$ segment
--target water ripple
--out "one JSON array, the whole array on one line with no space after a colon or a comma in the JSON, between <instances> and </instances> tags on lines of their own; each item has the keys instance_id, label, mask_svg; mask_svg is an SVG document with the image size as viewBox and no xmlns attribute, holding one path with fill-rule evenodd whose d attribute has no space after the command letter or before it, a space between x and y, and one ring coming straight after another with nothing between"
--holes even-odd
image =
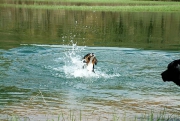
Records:
<instances>
[{"instance_id":1,"label":"water ripple","mask_svg":"<svg viewBox=\"0 0 180 121\"><path fill-rule=\"evenodd\" d=\"M112 112L114 108L120 111L124 110L127 112L136 114L148 111L152 109L161 110L166 106L168 114L179 114L179 87L172 83L164 83L161 78L160 73L166 69L167 64L173 60L178 58L179 56L178 52L154 51L144 50L129 48L115 48L111 47L107 48L101 47L86 47L73 45L71 46L43 45L23 45L20 47L5 51L0 49L0 75L1 79L0 86L0 106L1 108L0 113L4 112L7 114L11 114L15 112L23 115L26 114L30 114L34 115L37 114L40 108L44 115L49 112L55 112L69 109L86 110L84 109L104 111ZM89 52L95 53L99 63L95 66L95 73L88 72L82 68L82 57ZM24 110L27 111L23 114Z\"/></svg>"}]
</instances>

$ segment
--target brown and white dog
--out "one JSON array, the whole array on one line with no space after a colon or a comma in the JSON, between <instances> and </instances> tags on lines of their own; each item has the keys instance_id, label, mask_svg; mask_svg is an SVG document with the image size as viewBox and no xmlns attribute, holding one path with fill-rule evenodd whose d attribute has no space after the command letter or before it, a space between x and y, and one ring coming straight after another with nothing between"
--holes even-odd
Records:
<instances>
[{"instance_id":1,"label":"brown and white dog","mask_svg":"<svg viewBox=\"0 0 180 121\"><path fill-rule=\"evenodd\" d=\"M86 54L83 58L83 63L85 63L83 67L84 68L85 68L89 71L94 72L94 65L98 64L97 63L97 60L94 53L90 53Z\"/></svg>"}]
</instances>

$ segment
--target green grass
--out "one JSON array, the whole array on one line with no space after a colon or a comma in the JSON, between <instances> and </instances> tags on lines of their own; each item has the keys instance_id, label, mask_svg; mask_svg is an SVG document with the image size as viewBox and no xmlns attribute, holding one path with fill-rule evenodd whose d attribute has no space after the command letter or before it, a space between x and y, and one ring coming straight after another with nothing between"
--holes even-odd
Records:
<instances>
[{"instance_id":1,"label":"green grass","mask_svg":"<svg viewBox=\"0 0 180 121\"><path fill-rule=\"evenodd\" d=\"M83 1L85 0L60 0L62 1L56 0L34 0L34 3L30 4L26 4L26 2L29 0L21 0L23 1L22 4L13 4L8 1L5 0L4 2L0 4L0 7L14 7L19 8L38 9L55 9L74 10L95 11L122 11L139 12L143 11L144 12L149 12L147 11L153 12L157 12L176 11L180 12L180 2L171 2L153 1L143 1L125 0L113 0L113 2L109 0L88 0L85 2ZM85 3L87 4L82 4L81 6L75 5L78 3ZM63 5L62 2L67 3L71 3L68 5Z\"/></svg>"},{"instance_id":2,"label":"green grass","mask_svg":"<svg viewBox=\"0 0 180 121\"><path fill-rule=\"evenodd\" d=\"M127 117L125 112L124 115L118 116L118 114L114 113L111 114L112 116L113 117L106 120L111 121L173 121L180 120L179 117L174 117L176 116L166 114L166 110L164 108L164 110L160 112L157 115L157 112L152 111L147 114L143 114L140 116L134 116L134 118L129 118L128 115ZM79 115L75 114L74 112L70 110L69 114L61 113L57 116L55 117L57 118L48 118L44 120L49 121L78 121L89 120L85 118L84 118L81 111L80 110ZM12 115L7 118L7 121L29 121L30 119L26 117L25 118L17 115ZM95 121L103 121L104 119L100 117L98 119L94 118L91 118Z\"/></svg>"},{"instance_id":3,"label":"green grass","mask_svg":"<svg viewBox=\"0 0 180 121\"><path fill-rule=\"evenodd\" d=\"M113 1L109 0L85 0L87 1L83 0L20 0L23 1L27 1L42 2L64 2L79 3L129 3L144 4L148 4L146 3L151 4L166 4L168 5L177 4L177 2L165 1L161 1L145 0L111 0ZM13 0L3 0L6 1L15 1Z\"/></svg>"},{"instance_id":4,"label":"green grass","mask_svg":"<svg viewBox=\"0 0 180 121\"><path fill-rule=\"evenodd\" d=\"M60 6L53 5L49 6L51 5L22 5L6 4L0 4L0 7L12 7L21 8L38 9L57 9L72 10L76 10L93 11L121 11L138 12L157 12L174 11L180 11L180 6L178 5L166 5L160 6L162 5L156 6L64 6L58 5Z\"/></svg>"}]
</instances>

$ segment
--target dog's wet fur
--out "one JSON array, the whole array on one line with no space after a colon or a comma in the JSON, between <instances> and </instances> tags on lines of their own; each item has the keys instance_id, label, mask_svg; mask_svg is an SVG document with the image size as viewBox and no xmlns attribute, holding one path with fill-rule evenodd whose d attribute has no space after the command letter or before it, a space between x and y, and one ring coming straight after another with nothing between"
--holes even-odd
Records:
<instances>
[{"instance_id":1,"label":"dog's wet fur","mask_svg":"<svg viewBox=\"0 0 180 121\"><path fill-rule=\"evenodd\" d=\"M168 64L167 69L166 71L165 69L165 71L161 73L162 78L164 82L168 81L172 81L173 82L177 85L180 86L180 58L179 60L175 60Z\"/></svg>"},{"instance_id":2,"label":"dog's wet fur","mask_svg":"<svg viewBox=\"0 0 180 121\"><path fill-rule=\"evenodd\" d=\"M89 71L95 72L94 71L94 65L98 64L97 63L97 60L94 53L90 53L86 54L83 58L83 63L85 63L83 67L84 68L85 68Z\"/></svg>"}]
</instances>

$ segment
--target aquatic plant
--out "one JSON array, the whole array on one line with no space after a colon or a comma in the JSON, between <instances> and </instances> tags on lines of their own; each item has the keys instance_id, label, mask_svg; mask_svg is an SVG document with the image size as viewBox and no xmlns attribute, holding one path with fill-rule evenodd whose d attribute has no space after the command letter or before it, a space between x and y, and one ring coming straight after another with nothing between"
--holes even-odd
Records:
<instances>
[{"instance_id":1,"label":"aquatic plant","mask_svg":"<svg viewBox=\"0 0 180 121\"><path fill-rule=\"evenodd\" d=\"M157 114L157 112L151 111L149 113L141 114L141 116L135 116L131 118L126 115L126 113L124 113L124 114L120 116L116 113L112 113L112 118L107 119L107 120L114 121L175 121L180 120L179 117L178 117L171 115L166 114L166 110L165 109L161 111ZM62 112L56 117L58 118L49 118L45 121L76 121L89 120L83 117L82 112L80 109L79 114L80 115L75 114L74 111L70 110L68 115ZM10 121L28 121L31 119L27 117L22 117L14 114L11 116L9 116L7 120ZM103 121L102 117L100 117L97 119L93 118L93 120L98 121Z\"/></svg>"}]
</instances>

